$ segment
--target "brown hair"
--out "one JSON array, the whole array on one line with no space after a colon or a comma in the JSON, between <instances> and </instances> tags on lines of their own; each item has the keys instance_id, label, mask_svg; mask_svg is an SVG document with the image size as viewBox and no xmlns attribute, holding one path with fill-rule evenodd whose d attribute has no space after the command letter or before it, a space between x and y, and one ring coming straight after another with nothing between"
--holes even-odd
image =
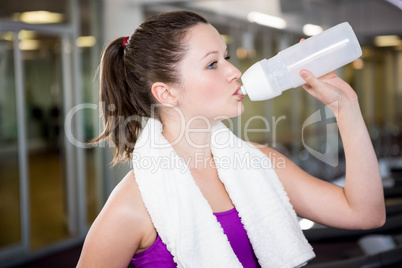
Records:
<instances>
[{"instance_id":1,"label":"brown hair","mask_svg":"<svg viewBox=\"0 0 402 268\"><path fill-rule=\"evenodd\" d=\"M142 128L141 122L143 117L160 117L157 110L153 111L152 106L156 101L151 92L151 87L154 82L175 83L180 82L180 75L176 67L183 57L186 51L184 40L189 29L200 23L208 23L204 18L192 12L186 11L176 11L163 13L152 17L143 22L130 37L124 48L122 44L124 37L117 38L108 45L103 54L100 65L100 103L101 115L105 130L97 137L92 140L93 144L107 139L110 146L115 148L112 164L114 165L120 161L129 160Z\"/></svg>"}]
</instances>

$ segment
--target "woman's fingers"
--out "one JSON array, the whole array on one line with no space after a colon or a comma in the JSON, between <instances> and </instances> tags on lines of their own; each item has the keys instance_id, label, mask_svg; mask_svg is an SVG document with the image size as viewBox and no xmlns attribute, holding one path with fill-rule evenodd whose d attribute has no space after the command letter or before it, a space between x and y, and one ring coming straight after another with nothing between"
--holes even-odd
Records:
<instances>
[{"instance_id":1,"label":"woman's fingers","mask_svg":"<svg viewBox=\"0 0 402 268\"><path fill-rule=\"evenodd\" d=\"M307 92L325 104L328 105L337 101L353 100L357 98L356 92L352 89L350 85L343 80L338 77L333 71L319 78L316 78L313 73L307 70L303 69L299 73L306 83L302 86Z\"/></svg>"},{"instance_id":2,"label":"woman's fingers","mask_svg":"<svg viewBox=\"0 0 402 268\"><path fill-rule=\"evenodd\" d=\"M321 75L321 79L330 79L336 77L337 77L337 76L334 71L332 71L328 73L322 76Z\"/></svg>"},{"instance_id":3,"label":"woman's fingers","mask_svg":"<svg viewBox=\"0 0 402 268\"><path fill-rule=\"evenodd\" d=\"M318 87L321 82L309 71L304 69L300 71L300 75L306 82L306 83L312 87Z\"/></svg>"},{"instance_id":4,"label":"woman's fingers","mask_svg":"<svg viewBox=\"0 0 402 268\"><path fill-rule=\"evenodd\" d=\"M336 87L330 83L324 81L315 77L314 74L307 70L304 69L300 71L300 76L307 82L303 86L304 89L314 97L321 101L322 102L327 105L335 101L340 97L339 92L340 94L340 90Z\"/></svg>"}]
</instances>

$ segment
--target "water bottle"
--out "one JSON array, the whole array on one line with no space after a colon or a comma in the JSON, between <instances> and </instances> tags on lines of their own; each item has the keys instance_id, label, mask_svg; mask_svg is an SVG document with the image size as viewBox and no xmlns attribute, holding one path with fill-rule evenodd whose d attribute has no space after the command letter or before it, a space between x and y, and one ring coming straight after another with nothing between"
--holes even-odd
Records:
<instances>
[{"instance_id":1,"label":"water bottle","mask_svg":"<svg viewBox=\"0 0 402 268\"><path fill-rule=\"evenodd\" d=\"M244 95L248 94L251 101L257 101L270 99L280 95L285 90L298 87L305 83L299 73L303 68L311 71L317 78L355 60L362 55L362 51L356 36L348 22L343 22L315 36L311 37L280 52L275 56L269 59L264 59L254 64L245 72L241 78L243 85L240 92Z\"/></svg>"}]
</instances>

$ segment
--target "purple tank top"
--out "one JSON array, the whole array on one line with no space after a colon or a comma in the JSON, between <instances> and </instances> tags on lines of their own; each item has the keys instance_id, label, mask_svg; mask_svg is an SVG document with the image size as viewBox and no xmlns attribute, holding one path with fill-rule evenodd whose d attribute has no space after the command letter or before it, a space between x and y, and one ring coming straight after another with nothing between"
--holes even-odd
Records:
<instances>
[{"instance_id":1,"label":"purple tank top","mask_svg":"<svg viewBox=\"0 0 402 268\"><path fill-rule=\"evenodd\" d=\"M238 214L237 210L235 208L224 212L214 213L218 221L221 225L228 239L233 250L243 267L249 268L260 267L249 240L246 232ZM173 257L166 247L166 246L158 236L155 242L149 248L142 252L135 254L131 262L136 268L145 267L145 268L154 267L177 267L176 263L173 261Z\"/></svg>"}]
</instances>

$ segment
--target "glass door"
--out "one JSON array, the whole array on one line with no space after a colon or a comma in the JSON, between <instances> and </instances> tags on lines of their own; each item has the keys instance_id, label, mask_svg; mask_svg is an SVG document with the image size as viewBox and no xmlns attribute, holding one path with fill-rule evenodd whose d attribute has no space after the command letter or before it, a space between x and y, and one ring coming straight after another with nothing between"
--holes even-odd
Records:
<instances>
[{"instance_id":1,"label":"glass door","mask_svg":"<svg viewBox=\"0 0 402 268\"><path fill-rule=\"evenodd\" d=\"M28 188L22 183L20 170L21 164L25 161L19 158L19 146L18 139L19 128L18 124L16 78L15 70L17 67L14 60L14 39L15 33L11 32L1 32L0 35L0 200L0 216L2 220L0 222L0 249L9 248L17 248L25 243L27 233L22 231L21 227L23 219L28 216L22 211L21 206L22 193Z\"/></svg>"},{"instance_id":2,"label":"glass door","mask_svg":"<svg viewBox=\"0 0 402 268\"><path fill-rule=\"evenodd\" d=\"M31 31L20 31L20 36L24 34L33 35L35 39L22 39L20 43L20 49L22 49L23 75L25 90L25 109L27 136L27 162L29 182L30 238L30 248L36 250L70 237L68 222L68 192L66 147L63 141L63 110L64 105L61 39L60 37ZM25 47L25 42L29 40L36 40L39 44L35 47Z\"/></svg>"},{"instance_id":3,"label":"glass door","mask_svg":"<svg viewBox=\"0 0 402 268\"><path fill-rule=\"evenodd\" d=\"M21 253L29 254L82 237L86 229L85 183L83 179L84 163L77 164L83 157L83 152L68 141L64 134L65 115L71 110L76 93L74 89L77 85L77 69L74 64L78 62L73 40L76 40L68 28L37 28L25 29L16 24L8 25L9 31L0 31L0 219L0 266ZM71 127L75 136L80 137L79 117L73 119Z\"/></svg>"}]
</instances>

